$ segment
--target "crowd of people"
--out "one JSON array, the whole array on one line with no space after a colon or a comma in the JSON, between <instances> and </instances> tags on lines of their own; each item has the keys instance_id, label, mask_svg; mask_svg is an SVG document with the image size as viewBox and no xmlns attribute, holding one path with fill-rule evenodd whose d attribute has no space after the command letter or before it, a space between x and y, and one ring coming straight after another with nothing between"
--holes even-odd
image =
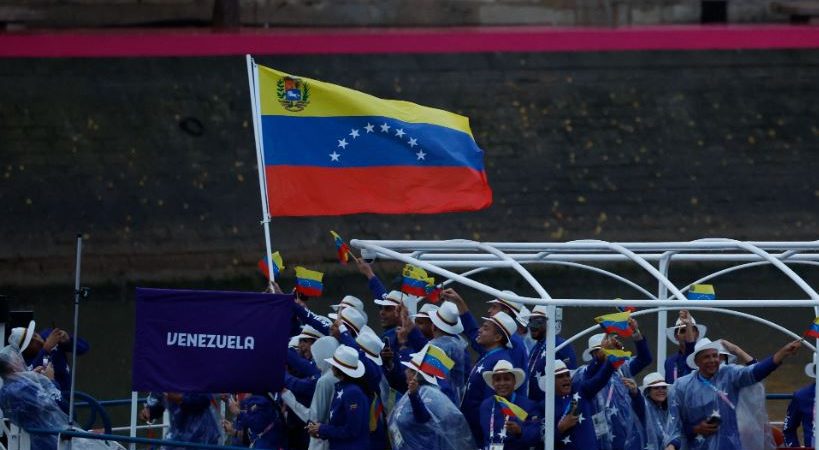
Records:
<instances>
[{"instance_id":1,"label":"crowd of people","mask_svg":"<svg viewBox=\"0 0 819 450\"><path fill-rule=\"evenodd\" d=\"M217 394L152 393L139 416L152 424L167 410L170 420L169 440L270 449L413 449L490 450L543 448L546 427L554 428L555 448L591 450L750 450L774 448L764 404L766 392L760 383L801 347L800 341L792 342L760 361L726 339L708 339L707 329L683 309L667 336L679 348L664 362L665 373L643 373L653 361L650 346L634 318L628 318L628 337L604 332L590 336L579 360L569 344L555 353L553 385L545 385L547 326L554 326L543 306L528 307L506 299L489 299L480 323L457 290L444 289L435 303L387 289L364 260L355 262L368 282L383 333L379 336L371 327L363 300L349 295L333 306L325 318L309 299L296 295L293 304L293 331L286 362L285 387L281 392ZM53 359L43 366L42 353L71 341L58 329L38 341L31 329L14 329L8 346L0 352L0 367L5 384L0 391L0 408L12 412L22 384L31 385L56 400L53 387L61 385ZM805 445L812 445L813 384L795 393L784 425L786 445L800 445L796 430L802 426ZM555 418L544 418L546 391L553 389ZM633 356L612 358L612 351L633 350ZM220 400L228 406L224 416L218 412ZM555 345L566 342L557 335ZM45 444L36 450L53 449ZM814 367L807 372L815 378Z\"/></svg>"}]
</instances>

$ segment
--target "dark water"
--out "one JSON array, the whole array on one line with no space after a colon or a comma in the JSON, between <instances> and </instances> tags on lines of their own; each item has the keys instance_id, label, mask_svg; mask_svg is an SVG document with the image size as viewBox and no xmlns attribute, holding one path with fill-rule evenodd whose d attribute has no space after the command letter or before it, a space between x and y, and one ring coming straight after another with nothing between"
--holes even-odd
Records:
<instances>
[{"instance_id":1,"label":"dark water","mask_svg":"<svg viewBox=\"0 0 819 450\"><path fill-rule=\"evenodd\" d=\"M79 333L91 343L91 351L79 359L77 388L99 399L128 398L130 393L134 319L134 284L91 286L91 296L81 302ZM748 320L714 312L693 312L697 321L708 326L708 337L714 339L724 337L739 345L755 357L761 358L774 352L790 339L779 332ZM805 299L806 295L776 270L768 268L754 268L713 281L719 299L744 298L750 299L777 298ZM637 292L612 280L571 269L558 268L534 272L554 298L638 298ZM12 309L33 309L39 327L56 326L70 329L73 318L73 286L53 286L35 289L3 288L0 292L12 297ZM348 292L367 301L371 298L364 279L351 267L339 269L339 273L327 275L325 279L325 298L311 301L316 312L323 314L329 313L329 306ZM812 357L807 348L789 360L767 380L768 392L789 393L812 381L803 374L803 367ZM809 308L744 308L743 312L758 314L801 335L816 315ZM184 281L150 286L155 287L259 291L263 286L262 280L253 276L239 279L216 281L212 280ZM592 324L592 317L612 310L597 308L565 308L561 335L568 337ZM521 294L533 295L533 291L516 275L493 270L476 278L502 289L511 289ZM672 273L672 280L680 286L719 268L710 266L688 265ZM486 310L487 295L456 285L477 317ZM656 315L639 318L641 329L650 342L651 349L656 349ZM617 273L631 278L650 291L655 291L657 283L647 275L633 271L614 268ZM375 269L386 285L397 286L398 266L386 264ZM807 267L793 267L813 286L819 286L819 269ZM769 401L769 413L772 420L783 419L787 401ZM368 303L369 324L378 331L377 311L372 303ZM127 423L127 408L114 413L117 423ZM585 336L573 345L579 357L585 346ZM286 277L282 283L285 287L293 285ZM676 313L669 313L669 322L674 319ZM669 341L669 351L675 350Z\"/></svg>"}]
</instances>

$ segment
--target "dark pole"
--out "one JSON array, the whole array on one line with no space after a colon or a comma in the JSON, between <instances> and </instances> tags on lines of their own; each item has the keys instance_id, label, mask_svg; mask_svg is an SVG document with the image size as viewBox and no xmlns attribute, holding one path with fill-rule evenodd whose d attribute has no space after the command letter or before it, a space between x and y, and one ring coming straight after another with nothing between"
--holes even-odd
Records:
<instances>
[{"instance_id":1,"label":"dark pole","mask_svg":"<svg viewBox=\"0 0 819 450\"><path fill-rule=\"evenodd\" d=\"M71 377L69 407L69 421L73 424L74 415L74 396L76 379L77 357L76 355L77 349L79 307L80 298L82 295L82 290L80 286L82 243L82 234L77 234L77 241L75 275L74 308L73 335L72 336L72 352Z\"/></svg>"}]
</instances>

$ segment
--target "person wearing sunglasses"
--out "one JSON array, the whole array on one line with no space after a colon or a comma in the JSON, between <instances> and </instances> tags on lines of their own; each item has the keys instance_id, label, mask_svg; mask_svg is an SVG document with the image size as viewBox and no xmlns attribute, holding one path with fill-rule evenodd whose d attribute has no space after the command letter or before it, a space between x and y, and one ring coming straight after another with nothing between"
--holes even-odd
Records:
<instances>
[{"instance_id":1,"label":"person wearing sunglasses","mask_svg":"<svg viewBox=\"0 0 819 450\"><path fill-rule=\"evenodd\" d=\"M652 372L644 377L640 390L643 394L633 398L633 408L641 419L645 430L646 440L646 450L660 450L664 449L666 434L666 428L669 417L668 398L668 389L670 385L666 382L663 376L657 372Z\"/></svg>"},{"instance_id":2,"label":"person wearing sunglasses","mask_svg":"<svg viewBox=\"0 0 819 450\"><path fill-rule=\"evenodd\" d=\"M531 337L536 341L530 353L527 367L529 376L528 381L528 395L531 400L537 402L544 400L545 396L543 391L538 386L538 379L544 375L546 359L546 336L548 320L546 306L539 305L534 307L529 317L528 326ZM577 367L576 362L576 354L571 346L568 345L556 352L556 360L560 360L564 362L569 370L573 370ZM566 341L562 337L555 335L555 347Z\"/></svg>"},{"instance_id":3,"label":"person wearing sunglasses","mask_svg":"<svg viewBox=\"0 0 819 450\"><path fill-rule=\"evenodd\" d=\"M664 363L665 373L665 381L670 384L679 378L693 371L687 364L686 360L693 351L696 342L705 336L707 331L707 326L697 323L687 310L680 310L679 315L674 326L666 329L666 335L670 341L678 344L679 350L674 354L668 357Z\"/></svg>"}]
</instances>

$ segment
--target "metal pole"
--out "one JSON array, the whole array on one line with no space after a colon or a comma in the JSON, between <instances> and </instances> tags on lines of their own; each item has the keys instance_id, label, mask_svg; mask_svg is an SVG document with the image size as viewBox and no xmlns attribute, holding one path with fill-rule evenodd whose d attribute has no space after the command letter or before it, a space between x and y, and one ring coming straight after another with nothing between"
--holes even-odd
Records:
<instances>
[{"instance_id":1,"label":"metal pole","mask_svg":"<svg viewBox=\"0 0 819 450\"><path fill-rule=\"evenodd\" d=\"M77 240L75 274L74 309L72 345L72 363L70 368L71 374L69 406L69 422L73 424L74 418L74 410L75 402L74 398L77 366L77 351L78 329L79 307L80 298L82 294L80 285L81 267L82 243L82 234L77 234Z\"/></svg>"},{"instance_id":2,"label":"metal pole","mask_svg":"<svg viewBox=\"0 0 819 450\"><path fill-rule=\"evenodd\" d=\"M546 350L547 358L545 364L545 401L544 422L545 420L544 447L547 450L553 450L555 445L555 429L554 424L557 419L555 413L555 371L554 367L556 358L555 353L556 325L556 306L552 304L547 307L547 313L548 317L546 337Z\"/></svg>"},{"instance_id":3,"label":"metal pole","mask_svg":"<svg viewBox=\"0 0 819 450\"><path fill-rule=\"evenodd\" d=\"M130 429L129 436L133 438L136 437L137 431L137 425L138 403L138 392L132 391L130 407L131 412L130 421ZM136 445L133 441L129 445L129 450L136 450Z\"/></svg>"},{"instance_id":4,"label":"metal pole","mask_svg":"<svg viewBox=\"0 0 819 450\"><path fill-rule=\"evenodd\" d=\"M668 320L668 316L665 310L658 311L657 322L657 351L656 355L657 365L657 372L665 376L664 362L667 355L667 342L666 331ZM670 252L663 256L659 263L659 270L664 277L668 278L669 267L672 254ZM668 297L668 291L667 286L663 283L659 281L658 300L666 300Z\"/></svg>"}]
</instances>

